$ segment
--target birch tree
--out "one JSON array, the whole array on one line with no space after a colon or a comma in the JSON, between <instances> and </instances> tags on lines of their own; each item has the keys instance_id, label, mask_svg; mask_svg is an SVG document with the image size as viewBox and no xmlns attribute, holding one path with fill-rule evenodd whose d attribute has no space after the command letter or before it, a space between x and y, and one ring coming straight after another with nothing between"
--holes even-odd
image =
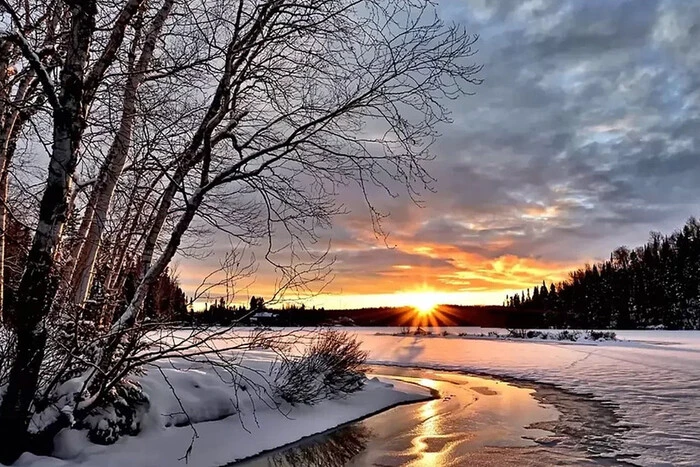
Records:
<instances>
[{"instance_id":1,"label":"birch tree","mask_svg":"<svg viewBox=\"0 0 700 467\"><path fill-rule=\"evenodd\" d=\"M25 31L36 27L21 18L15 8L4 0L0 4L11 17L14 27L9 34L5 32L3 40L16 44L26 62L36 75L53 115L52 143L45 189L41 201L38 219L26 267L17 291L17 299L12 309L5 312L11 316L16 338L16 352L9 376L8 383L0 408L0 437L3 441L0 460L7 461L26 448L26 434L31 405L36 393L46 342L46 317L51 307L55 284L53 270L64 225L71 181L78 159L86 109L97 85L114 59L120 38L119 30L122 23L126 26L135 9L127 4L115 24L115 44L110 43L89 73L86 73L91 41L96 28L97 2L93 0L57 3L56 8L66 7L68 17L65 34L65 52L57 83L54 83L53 74L27 38ZM31 23L30 11L26 11L26 16Z\"/></svg>"},{"instance_id":2,"label":"birch tree","mask_svg":"<svg viewBox=\"0 0 700 467\"><path fill-rule=\"evenodd\" d=\"M142 84L162 28L174 4L174 0L165 0L146 32L142 49L138 58L134 57L133 51L139 41L138 34L134 39L135 43L131 50L127 81L124 92L121 118L117 132L101 169L94 189L84 214L80 231L86 233L84 237L79 236L82 246L78 254L74 274L72 279L73 301L78 306L86 299L95 262L106 222L106 218L118 179L124 167L131 144L134 122L136 118L136 104L138 88Z\"/></svg>"}]
</instances>

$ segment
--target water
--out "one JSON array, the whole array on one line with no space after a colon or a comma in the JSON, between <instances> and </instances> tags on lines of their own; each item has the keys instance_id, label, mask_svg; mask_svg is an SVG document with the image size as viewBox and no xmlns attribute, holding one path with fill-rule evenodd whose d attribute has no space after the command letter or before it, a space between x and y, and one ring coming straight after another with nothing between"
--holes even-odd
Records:
<instances>
[{"instance_id":1,"label":"water","mask_svg":"<svg viewBox=\"0 0 700 467\"><path fill-rule=\"evenodd\" d=\"M622 464L624 460L614 458L616 427L612 410L594 401L546 386L536 386L450 372L392 367L375 367L372 375L420 384L434 390L440 396L431 401L397 407L380 414L304 440L237 465L252 467L414 466L419 467L449 466L608 465Z\"/></svg>"}]
</instances>

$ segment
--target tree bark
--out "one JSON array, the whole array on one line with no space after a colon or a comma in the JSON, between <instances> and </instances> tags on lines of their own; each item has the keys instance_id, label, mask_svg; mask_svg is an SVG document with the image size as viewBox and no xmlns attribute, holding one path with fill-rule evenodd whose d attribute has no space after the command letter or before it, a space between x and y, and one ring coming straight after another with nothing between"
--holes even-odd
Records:
<instances>
[{"instance_id":1,"label":"tree bark","mask_svg":"<svg viewBox=\"0 0 700 467\"><path fill-rule=\"evenodd\" d=\"M8 41L0 41L0 130L3 134L0 134L0 190L5 191L3 188L6 184L7 149L8 143L6 136L10 133L6 130L8 117L8 113L6 109L6 103L9 102L8 82L9 74L9 56L11 45ZM5 231L5 223L6 207L4 202L5 198L4 193L0 191L0 322L3 317L4 279Z\"/></svg>"},{"instance_id":2,"label":"tree bark","mask_svg":"<svg viewBox=\"0 0 700 467\"><path fill-rule=\"evenodd\" d=\"M172 230L165 248L154 264L150 266L140 280L133 297L125 310L114 323L110 325L109 339L104 346L99 349L97 357L98 367L103 370L108 370L115 349L130 325L137 320L142 308L150 287L165 270L177 251L183 237L202 204L205 194L204 190L197 190L189 199L185 210ZM92 394L101 393L100 389L107 382L102 379L94 367L88 376L86 385L94 386ZM78 405L77 409L84 412L89 410L97 399L93 398L84 406Z\"/></svg>"},{"instance_id":3,"label":"tree bark","mask_svg":"<svg viewBox=\"0 0 700 467\"><path fill-rule=\"evenodd\" d=\"M13 110L8 109L0 120L0 322L4 313L4 281L5 259L7 200L9 181L8 173L16 145L16 141L25 122L33 112L32 110L20 111L21 106L27 106L26 100L33 87L34 74L29 70L18 87L12 104ZM0 99L10 97L2 95L5 93L0 93ZM1 106L0 112L4 112Z\"/></svg>"},{"instance_id":4,"label":"tree bark","mask_svg":"<svg viewBox=\"0 0 700 467\"><path fill-rule=\"evenodd\" d=\"M120 125L101 170L91 198L90 216L84 216L90 226L83 241L73 275L72 288L72 302L80 306L87 299L92 280L95 262L100 246L110 204L119 178L124 167L132 140L134 122L136 117L137 92L145 77L145 72L152 58L158 36L174 4L174 0L165 0L154 20L146 38L140 57L126 83Z\"/></svg>"},{"instance_id":5,"label":"tree bark","mask_svg":"<svg viewBox=\"0 0 700 467\"><path fill-rule=\"evenodd\" d=\"M36 394L46 341L45 319L53 301L55 279L53 278L56 248L59 243L66 216L66 211L71 179L77 163L79 143L83 128L82 109L83 80L90 42L95 28L96 0L84 0L71 3L71 18L65 63L61 72L58 105L54 105L53 126L53 142L46 187L41 200L38 221L25 269L18 288L18 298L11 310L17 340L16 349L17 354L9 373L8 385L0 407L0 462L11 463L29 446L27 429L30 419L30 407ZM45 89L45 93L53 93L54 89Z\"/></svg>"},{"instance_id":6,"label":"tree bark","mask_svg":"<svg viewBox=\"0 0 700 467\"><path fill-rule=\"evenodd\" d=\"M7 170L10 161L6 160L0 176L0 323L3 319L4 311L4 297L5 289L4 285L5 279L5 253L6 249L7 199L9 180Z\"/></svg>"}]
</instances>

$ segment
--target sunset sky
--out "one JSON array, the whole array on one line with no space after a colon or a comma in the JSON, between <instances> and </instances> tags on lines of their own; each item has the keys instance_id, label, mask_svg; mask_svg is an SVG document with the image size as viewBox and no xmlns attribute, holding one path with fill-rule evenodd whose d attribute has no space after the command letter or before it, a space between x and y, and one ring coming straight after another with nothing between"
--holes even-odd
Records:
<instances>
[{"instance_id":1,"label":"sunset sky","mask_svg":"<svg viewBox=\"0 0 700 467\"><path fill-rule=\"evenodd\" d=\"M432 149L437 159L426 167L435 179L434 192L423 192L423 207L415 206L407 196L374 199L379 209L390 214L383 226L389 235L386 242L374 234L368 212L359 193L350 189L339 198L351 212L338 218L323 240L330 240L334 279L310 304L346 308L359 306L402 305L426 299L443 303L500 304L506 294L542 282L562 279L571 268L606 257L612 249L623 244L634 246L646 241L650 230L673 231L690 216L700 214L700 125L700 10L694 1L474 1L440 0L441 16L465 24L470 32L479 34L477 62L484 64L482 85L473 89L476 94L450 103L454 124L439 128L442 135ZM182 285L189 294L228 244L224 241L216 243L213 256L202 261L180 258L178 269ZM250 295L268 295L275 284L270 270L263 265L255 282L242 287L235 301L246 301Z\"/></svg>"}]
</instances>

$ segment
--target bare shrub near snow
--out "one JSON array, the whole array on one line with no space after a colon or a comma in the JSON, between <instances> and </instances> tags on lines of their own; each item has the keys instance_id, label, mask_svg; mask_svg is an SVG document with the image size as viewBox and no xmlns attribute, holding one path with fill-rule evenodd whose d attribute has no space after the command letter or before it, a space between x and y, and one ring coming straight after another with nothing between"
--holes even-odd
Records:
<instances>
[{"instance_id":1,"label":"bare shrub near snow","mask_svg":"<svg viewBox=\"0 0 700 467\"><path fill-rule=\"evenodd\" d=\"M94 408L85 418L78 423L76 427L88 430L88 436L91 441L98 444L111 444L117 441L122 435L136 435L140 430L141 419L150 406L148 397L139 385L131 381L124 381L109 391L102 406Z\"/></svg>"},{"instance_id":2,"label":"bare shrub near snow","mask_svg":"<svg viewBox=\"0 0 700 467\"><path fill-rule=\"evenodd\" d=\"M521 339L525 339L526 337L527 331L524 329L508 329L508 333L506 337L511 338Z\"/></svg>"},{"instance_id":3,"label":"bare shrub near snow","mask_svg":"<svg viewBox=\"0 0 700 467\"><path fill-rule=\"evenodd\" d=\"M591 340L598 341L613 341L617 340L617 336L615 332L611 331L599 331L591 330L586 332L586 338Z\"/></svg>"},{"instance_id":4,"label":"bare shrub near snow","mask_svg":"<svg viewBox=\"0 0 700 467\"><path fill-rule=\"evenodd\" d=\"M617 340L616 333L611 331L601 331L589 330L584 332L576 330L544 331L537 330L511 329L505 337L515 339L527 339L534 340L538 339L545 340L570 341L575 342L581 339L596 341L613 341ZM489 337L501 337L496 333L489 332Z\"/></svg>"},{"instance_id":5,"label":"bare shrub near snow","mask_svg":"<svg viewBox=\"0 0 700 467\"><path fill-rule=\"evenodd\" d=\"M557 340L562 341L567 340L576 342L582 334L579 331L563 330L555 334L556 341Z\"/></svg>"},{"instance_id":6,"label":"bare shrub near snow","mask_svg":"<svg viewBox=\"0 0 700 467\"><path fill-rule=\"evenodd\" d=\"M323 330L313 340L300 357L283 362L278 371L275 378L275 390L277 395L284 400L292 404L313 404L326 399L338 398L361 389L365 381L365 364L368 353L360 349L360 342L353 336L345 332L333 330Z\"/></svg>"},{"instance_id":7,"label":"bare shrub near snow","mask_svg":"<svg viewBox=\"0 0 700 467\"><path fill-rule=\"evenodd\" d=\"M143 375L148 370L158 372L176 400L180 401L180 396L163 369L164 362L180 371L210 369L231 391L230 407L224 412L218 412L218 416L234 415L238 411L239 403L246 401L277 409L280 404L273 391L274 383L272 372L262 372L248 368L245 363L247 352L264 350L275 355L277 368L287 366L294 349L303 348L319 339L314 331L293 329L274 330L268 329L242 330L229 327L215 327L204 326L185 329L175 327L144 330L145 334L138 338L142 352L124 368L118 367L129 376L117 373L111 376L110 389L100 394L100 398L90 404L91 410L76 409L76 402L71 400L84 384L84 375L71 373L62 379L63 383L45 399L40 401L39 414L32 419L29 430L36 435L34 440L45 440L47 431L54 432L64 427L86 430L88 438L94 443L106 445L115 443L121 436L138 434L144 417L150 408L149 396L133 376ZM179 412L170 414L173 426L190 426L195 434L194 423L210 420L208 416L189 412L185 404L181 404Z\"/></svg>"}]
</instances>

